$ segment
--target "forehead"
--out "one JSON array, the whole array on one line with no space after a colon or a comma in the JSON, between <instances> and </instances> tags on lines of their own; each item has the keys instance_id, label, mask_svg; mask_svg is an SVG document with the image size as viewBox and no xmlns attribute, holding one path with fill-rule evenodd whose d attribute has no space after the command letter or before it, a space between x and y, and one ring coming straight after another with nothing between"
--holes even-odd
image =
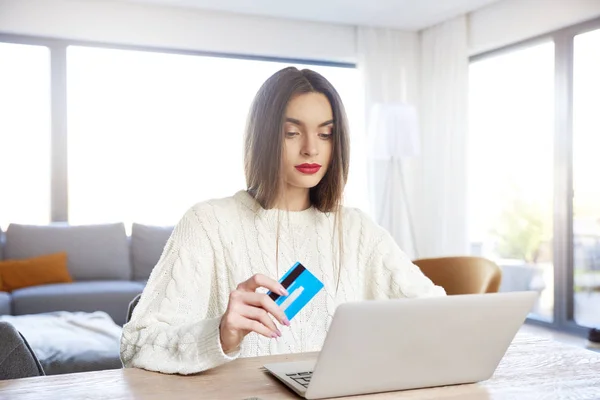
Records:
<instances>
[{"instance_id":1,"label":"forehead","mask_svg":"<svg viewBox=\"0 0 600 400\"><path fill-rule=\"evenodd\" d=\"M286 108L286 117L296 119L308 125L318 125L326 121L333 119L333 114L331 106L326 96L320 93L307 93L295 96L290 100Z\"/></svg>"}]
</instances>

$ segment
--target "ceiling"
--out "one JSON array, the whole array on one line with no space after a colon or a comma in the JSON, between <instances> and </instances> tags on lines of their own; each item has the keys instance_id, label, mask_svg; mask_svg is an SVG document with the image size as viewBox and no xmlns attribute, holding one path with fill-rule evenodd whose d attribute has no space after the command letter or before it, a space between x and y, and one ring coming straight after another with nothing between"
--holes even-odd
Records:
<instances>
[{"instance_id":1,"label":"ceiling","mask_svg":"<svg viewBox=\"0 0 600 400\"><path fill-rule=\"evenodd\" d=\"M498 1L499 0L294 0L139 0L123 0L141 3L149 3L170 6L228 12L309 21L313 21L353 25L388 27L405 30L419 30L472 11Z\"/></svg>"}]
</instances>

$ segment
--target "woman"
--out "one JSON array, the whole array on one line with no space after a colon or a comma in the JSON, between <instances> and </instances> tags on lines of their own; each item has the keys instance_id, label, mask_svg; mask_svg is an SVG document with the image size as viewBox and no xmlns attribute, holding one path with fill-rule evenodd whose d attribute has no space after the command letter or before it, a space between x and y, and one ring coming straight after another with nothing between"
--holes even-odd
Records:
<instances>
[{"instance_id":1,"label":"woman","mask_svg":"<svg viewBox=\"0 0 600 400\"><path fill-rule=\"evenodd\" d=\"M135 367L167 373L192 374L218 366L238 357L313 351L320 350L337 304L360 300L445 295L445 291L426 278L398 247L389 234L357 209L344 208L340 204L348 173L349 155L348 131L345 112L338 93L326 79L313 71L286 67L268 79L259 90L251 107L245 139L245 171L248 190L238 192L232 197L200 203L190 209L176 226L129 322L124 326L121 343L121 357L125 367ZM280 308L264 293L268 290L285 295L285 289L276 281L298 260L324 283L324 287L290 323Z\"/></svg>"}]
</instances>

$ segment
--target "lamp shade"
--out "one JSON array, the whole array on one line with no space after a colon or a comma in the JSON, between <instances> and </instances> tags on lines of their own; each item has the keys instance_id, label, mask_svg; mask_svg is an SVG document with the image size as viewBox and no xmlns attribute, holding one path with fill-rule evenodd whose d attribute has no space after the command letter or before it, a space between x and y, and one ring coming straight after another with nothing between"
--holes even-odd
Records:
<instances>
[{"instance_id":1,"label":"lamp shade","mask_svg":"<svg viewBox=\"0 0 600 400\"><path fill-rule=\"evenodd\" d=\"M420 151L420 146L418 120L416 108L410 105L403 103L377 103L372 106L369 115L369 127L368 132L369 154L372 159L389 159L403 157L411 157L419 155Z\"/></svg>"}]
</instances>

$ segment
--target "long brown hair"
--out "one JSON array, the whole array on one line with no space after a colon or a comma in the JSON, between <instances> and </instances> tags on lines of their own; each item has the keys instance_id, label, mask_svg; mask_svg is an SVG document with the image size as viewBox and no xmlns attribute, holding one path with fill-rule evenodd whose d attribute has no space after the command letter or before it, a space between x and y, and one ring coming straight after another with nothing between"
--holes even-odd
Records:
<instances>
[{"instance_id":1,"label":"long brown hair","mask_svg":"<svg viewBox=\"0 0 600 400\"><path fill-rule=\"evenodd\" d=\"M282 162L285 113L289 101L297 95L309 93L320 93L326 96L332 109L334 123L332 134L332 156L326 174L318 184L309 190L309 195L312 206L322 212L335 212L334 229L338 234L338 245L336 294L340 283L343 248L343 232L340 208L349 171L349 136L346 112L338 92L328 80L321 75L309 69L298 70L294 67L288 67L277 72L265 81L257 93L250 109L245 136L245 148L244 163L247 189L264 209L269 209L273 207L283 185ZM278 269L279 222L276 249L276 264Z\"/></svg>"},{"instance_id":2,"label":"long brown hair","mask_svg":"<svg viewBox=\"0 0 600 400\"><path fill-rule=\"evenodd\" d=\"M273 208L282 187L282 172L283 134L285 119L285 111L289 101L297 95L308 93L320 93L326 96L331 106L334 120L332 139L333 143L331 160L325 175L318 185L310 189L310 200L312 205L321 212L336 212L341 204L343 192L348 177L349 161L349 139L347 117L339 94L330 82L320 74L308 69L299 70L294 67L288 67L277 72L264 82L255 97L249 113L245 137L245 151L244 162L247 188L264 209Z\"/></svg>"}]
</instances>

